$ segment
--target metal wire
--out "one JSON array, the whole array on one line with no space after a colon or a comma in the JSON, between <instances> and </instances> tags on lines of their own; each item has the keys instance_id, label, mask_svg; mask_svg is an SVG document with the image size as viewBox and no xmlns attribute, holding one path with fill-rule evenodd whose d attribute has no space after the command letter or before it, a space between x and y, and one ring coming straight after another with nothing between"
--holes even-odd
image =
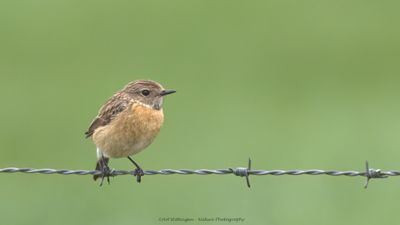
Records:
<instances>
[{"instance_id":1,"label":"metal wire","mask_svg":"<svg viewBox=\"0 0 400 225\"><path fill-rule=\"evenodd\" d=\"M302 175L318 175L341 176L348 176L352 177L361 176L368 178L364 187L367 188L370 179L381 178L386 178L390 176L400 176L400 171L395 170L393 171L382 171L379 169L375 169L369 168L368 162L367 160L365 165L366 169L365 171L349 171L327 170L316 169L302 170L297 169L293 170L251 170L251 161L249 158L248 168L242 167L222 169L173 169L151 170L145 170L144 175L171 175L175 174L182 175L224 175L231 174L242 177L246 177L247 186L250 187L249 176L252 175L260 176L271 175L276 176L289 175L293 175L297 176ZM8 168L0 168L0 173L18 173L41 174L79 175L95 175L102 174L102 171L92 170L80 170L58 169L54 169L44 168L40 169L30 168L20 168L10 167ZM109 176L131 175L135 175L135 171L119 170L112 170Z\"/></svg>"}]
</instances>

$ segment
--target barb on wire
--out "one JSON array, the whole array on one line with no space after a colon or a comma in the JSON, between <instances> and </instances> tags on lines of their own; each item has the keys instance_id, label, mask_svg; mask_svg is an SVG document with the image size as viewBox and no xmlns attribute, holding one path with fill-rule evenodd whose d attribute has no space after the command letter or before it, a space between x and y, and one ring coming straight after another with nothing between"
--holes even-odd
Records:
<instances>
[{"instance_id":1,"label":"barb on wire","mask_svg":"<svg viewBox=\"0 0 400 225\"><path fill-rule=\"evenodd\" d=\"M379 169L375 169L369 168L368 162L367 160L365 166L366 170L361 172L357 171L349 171L327 170L314 169L306 170L251 170L251 161L249 158L248 167L241 167L222 169L174 169L148 170L144 171L144 175L170 175L174 174L183 175L224 175L231 174L242 177L246 177L247 186L250 188L249 175L261 176L270 175L276 176L289 175L318 175L341 176L348 176L352 177L361 176L366 177L366 182L364 186L367 189L370 179L381 178L386 178L390 176L400 176L400 171L395 170L391 171L382 171ZM80 170L58 169L51 169L45 168L41 169L29 168L20 168L10 167L8 168L0 168L0 173L18 173L41 174L79 175L96 175L101 174L101 171L93 170ZM134 175L135 171L119 170L112 170L111 176L130 175Z\"/></svg>"},{"instance_id":2,"label":"barb on wire","mask_svg":"<svg viewBox=\"0 0 400 225\"><path fill-rule=\"evenodd\" d=\"M382 173L380 169L370 169L369 166L368 161L366 161L366 166L365 177L367 178L366 182L364 186L364 188L367 188L369 183L370 179L375 178L386 178L389 176L383 173Z\"/></svg>"},{"instance_id":3,"label":"barb on wire","mask_svg":"<svg viewBox=\"0 0 400 225\"><path fill-rule=\"evenodd\" d=\"M244 167L230 168L229 169L234 175L242 177L246 177L246 180L248 188L250 188L249 173L250 170L251 172L251 160L249 157L248 163L248 167L246 168Z\"/></svg>"}]
</instances>

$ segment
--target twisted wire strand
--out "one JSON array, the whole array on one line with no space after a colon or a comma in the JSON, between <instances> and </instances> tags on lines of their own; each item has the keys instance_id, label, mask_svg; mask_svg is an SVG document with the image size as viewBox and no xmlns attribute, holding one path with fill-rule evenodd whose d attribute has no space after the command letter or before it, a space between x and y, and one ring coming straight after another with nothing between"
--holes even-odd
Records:
<instances>
[{"instance_id":1,"label":"twisted wire strand","mask_svg":"<svg viewBox=\"0 0 400 225\"><path fill-rule=\"evenodd\" d=\"M315 169L305 170L296 169L294 170L247 170L248 175L253 175L259 176L268 175L278 176L287 175L318 175L341 176L352 176L350 177L359 176L366 176L366 172L354 171L323 170L319 169ZM144 173L146 175L171 175L175 174L182 175L222 175L235 174L235 170L244 168L239 167L238 168L220 169L173 169L151 170L145 170ZM38 169L34 168L21 168L9 167L7 168L0 168L0 173L19 173L42 174L49 174L72 175L94 175L101 174L101 171L93 170L80 170L58 169L42 168ZM127 175L134 175L134 171L120 170L114 170L111 172L112 176ZM396 170L391 171L380 171L380 174L387 176L400 176L400 171Z\"/></svg>"},{"instance_id":2,"label":"twisted wire strand","mask_svg":"<svg viewBox=\"0 0 400 225\"><path fill-rule=\"evenodd\" d=\"M305 175L310 175L347 176L351 177L360 176L368 178L364 187L367 188L370 179L377 178L386 178L390 176L400 176L400 170L383 171L376 169L369 168L368 161L366 161L366 171L350 171L328 170L315 169L303 170L299 169L289 170L251 170L251 160L249 159L248 167L241 167L222 169L173 169L147 170L143 171L145 175L172 175L176 174L181 175L226 175L231 174L242 177L246 177L247 186L250 187L249 175L262 176L270 175L275 176L292 175L296 176ZM40 168L42 169L30 168L23 168L9 167L7 168L0 168L0 173L17 173L40 174L49 174L72 175L98 175L102 173L101 171L93 170L80 170L60 169ZM135 170L112 170L110 174L111 176L130 175L135 175Z\"/></svg>"}]
</instances>

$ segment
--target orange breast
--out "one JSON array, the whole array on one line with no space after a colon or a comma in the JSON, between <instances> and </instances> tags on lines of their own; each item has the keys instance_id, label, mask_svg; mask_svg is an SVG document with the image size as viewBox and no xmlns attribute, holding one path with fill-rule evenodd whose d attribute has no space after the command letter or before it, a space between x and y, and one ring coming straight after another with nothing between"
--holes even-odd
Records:
<instances>
[{"instance_id":1,"label":"orange breast","mask_svg":"<svg viewBox=\"0 0 400 225\"><path fill-rule=\"evenodd\" d=\"M163 111L161 110L155 110L150 107L140 104L134 103L131 108L117 115L109 125L97 129L93 135L93 139L96 145L103 153L106 156L114 158L124 157L135 154L147 147L152 142L159 132L164 120Z\"/></svg>"}]
</instances>

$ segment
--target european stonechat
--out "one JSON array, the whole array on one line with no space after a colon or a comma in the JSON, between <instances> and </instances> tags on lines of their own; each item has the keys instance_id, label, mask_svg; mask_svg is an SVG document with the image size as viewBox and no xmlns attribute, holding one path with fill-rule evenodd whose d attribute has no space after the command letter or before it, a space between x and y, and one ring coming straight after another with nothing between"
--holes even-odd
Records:
<instances>
[{"instance_id":1,"label":"european stonechat","mask_svg":"<svg viewBox=\"0 0 400 225\"><path fill-rule=\"evenodd\" d=\"M149 80L137 80L129 83L121 90L112 96L100 109L97 116L93 121L85 134L87 138L91 137L97 148L97 158L96 169L103 172L98 175L94 175L94 180L100 177L102 177L101 186L106 176L108 183L111 171L108 164L110 158L118 158L127 157L136 167L135 174L139 183L144 173L141 168L130 156L138 153L150 145L159 132L164 120L163 107L163 97L176 92L175 90L168 90L163 88L159 83Z\"/></svg>"}]
</instances>

